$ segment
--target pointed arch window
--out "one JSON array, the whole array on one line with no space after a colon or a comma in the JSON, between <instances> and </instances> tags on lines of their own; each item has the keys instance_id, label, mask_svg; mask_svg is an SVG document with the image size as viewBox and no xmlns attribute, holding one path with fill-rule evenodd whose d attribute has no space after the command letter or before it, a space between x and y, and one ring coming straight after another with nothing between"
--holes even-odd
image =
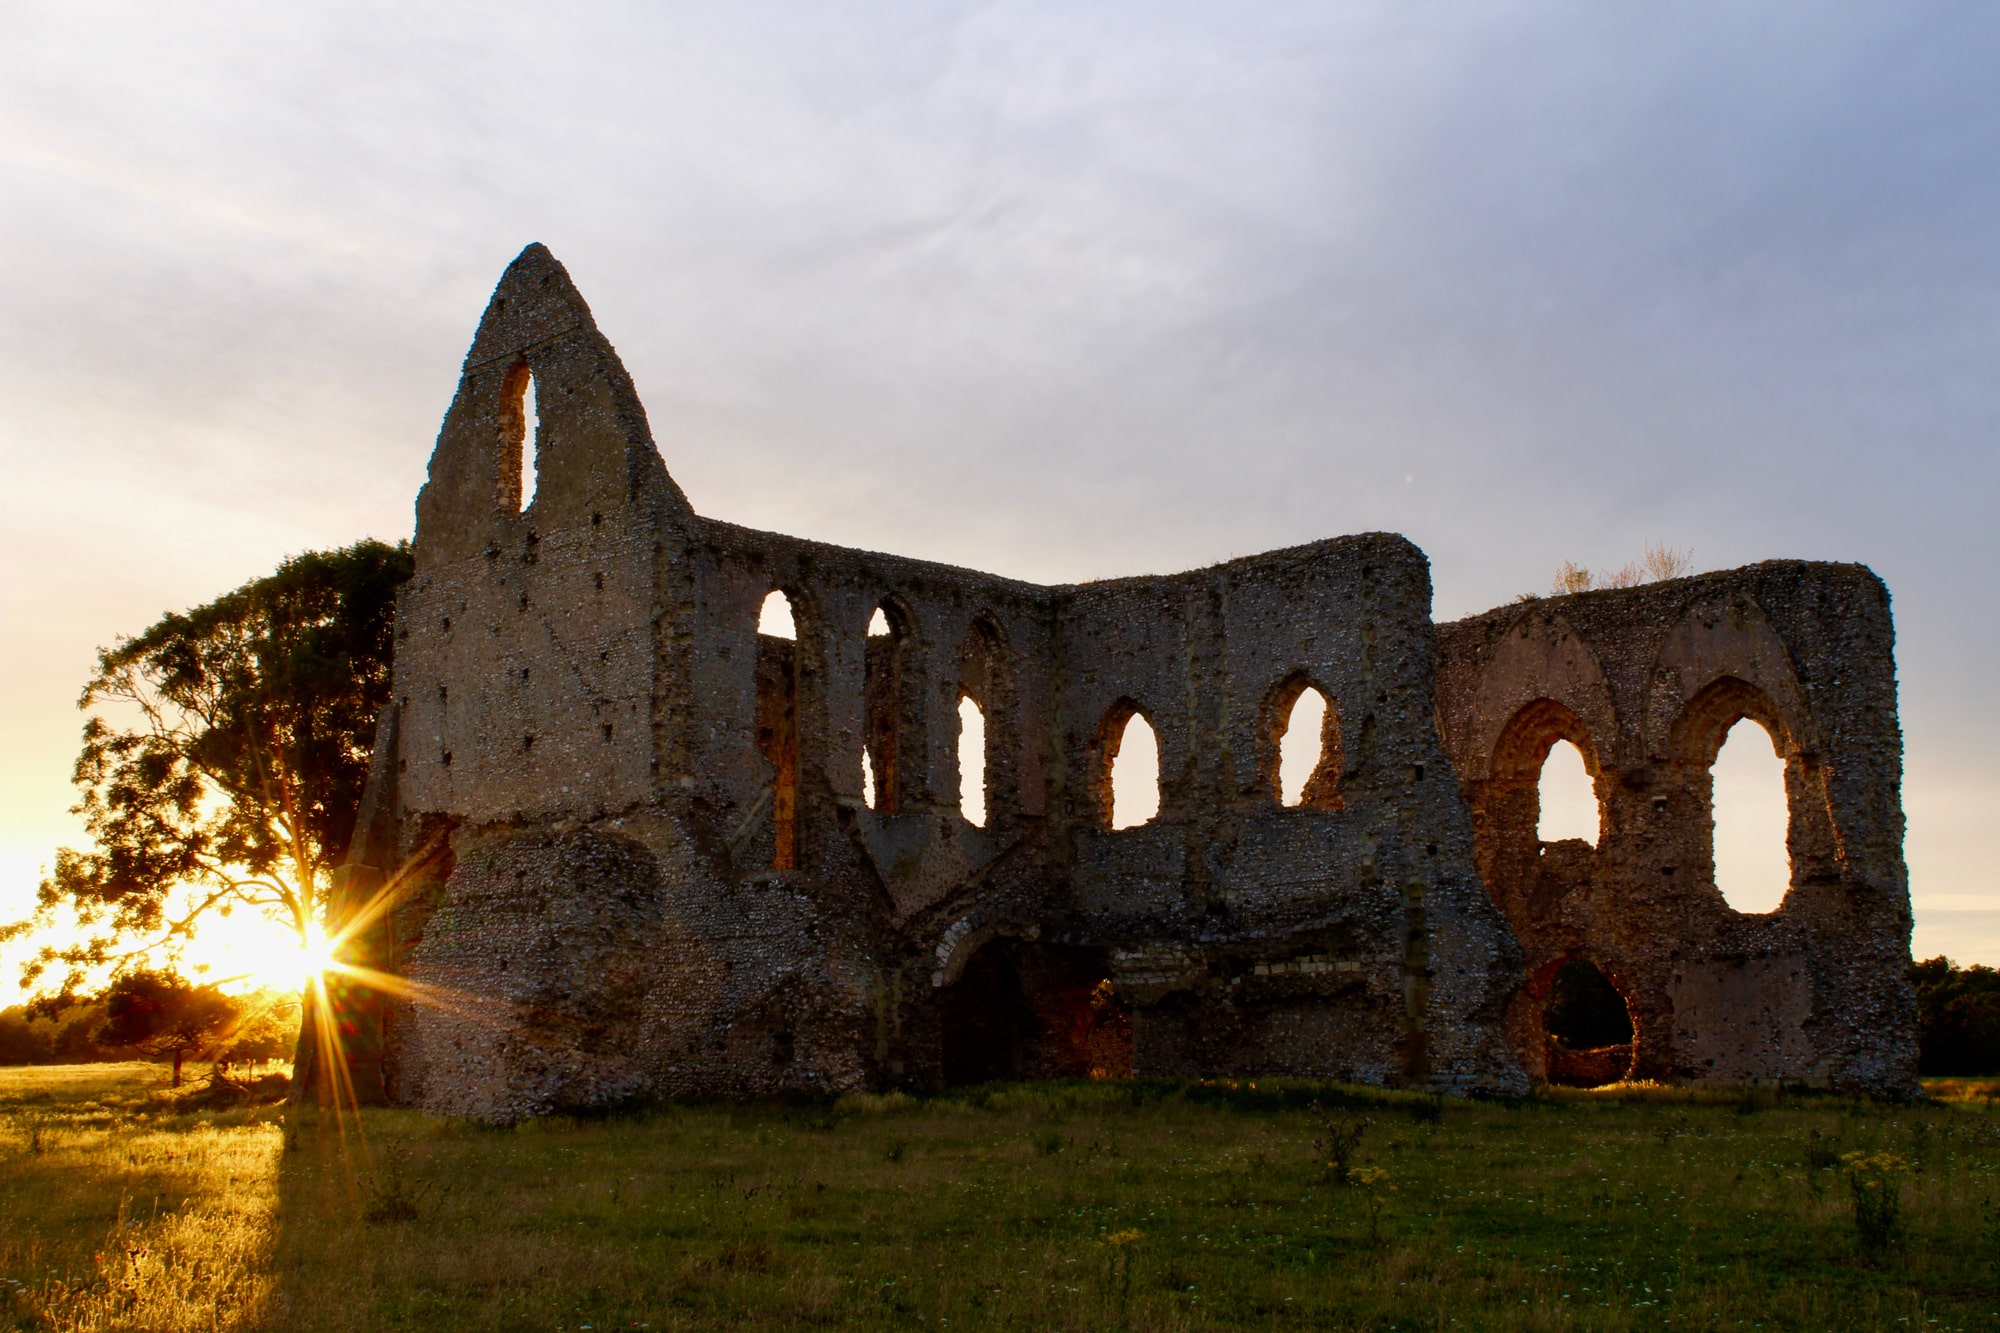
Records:
<instances>
[{"instance_id":1,"label":"pointed arch window","mask_svg":"<svg viewBox=\"0 0 2000 1333\"><path fill-rule=\"evenodd\" d=\"M907 757L921 755L922 710L923 704L913 623L908 611L891 597L875 608L866 631L863 694L864 726L862 763L863 799L869 807L885 813L895 812L913 799L914 774L908 770Z\"/></svg>"},{"instance_id":2,"label":"pointed arch window","mask_svg":"<svg viewBox=\"0 0 2000 1333\"><path fill-rule=\"evenodd\" d=\"M1344 807L1339 788L1343 767L1338 710L1326 694L1302 675L1289 678L1275 690L1267 708L1270 780L1283 806L1333 811Z\"/></svg>"},{"instance_id":3,"label":"pointed arch window","mask_svg":"<svg viewBox=\"0 0 2000 1333\"><path fill-rule=\"evenodd\" d=\"M1796 871L1791 854L1800 808L1793 798L1810 781L1808 766L1781 711L1763 690L1738 677L1724 676L1712 682L1687 702L1674 726L1674 745L1684 764L1694 770L1694 791L1707 797L1710 817L1702 831L1709 835L1710 864L1716 888L1733 911L1758 916L1781 908Z\"/></svg>"},{"instance_id":4,"label":"pointed arch window","mask_svg":"<svg viewBox=\"0 0 2000 1333\"><path fill-rule=\"evenodd\" d=\"M1141 826L1157 818L1161 805L1158 735L1136 704L1125 698L1112 705L1099 729L1097 741L1098 756L1094 786L1100 820L1103 826L1115 831Z\"/></svg>"},{"instance_id":5,"label":"pointed arch window","mask_svg":"<svg viewBox=\"0 0 2000 1333\"><path fill-rule=\"evenodd\" d=\"M959 652L959 775L960 809L969 823L985 828L1004 789L1006 740L1005 713L1011 689L1001 630L989 616L982 613L970 626Z\"/></svg>"},{"instance_id":6,"label":"pointed arch window","mask_svg":"<svg viewBox=\"0 0 2000 1333\"><path fill-rule=\"evenodd\" d=\"M1509 793L1496 812L1497 828L1510 841L1520 839L1526 850L1573 838L1596 846L1606 818L1596 786L1597 755L1589 732L1577 714L1562 702L1544 698L1527 703L1514 714L1500 735L1492 762L1492 775Z\"/></svg>"},{"instance_id":7,"label":"pointed arch window","mask_svg":"<svg viewBox=\"0 0 2000 1333\"><path fill-rule=\"evenodd\" d=\"M1580 749L1568 739L1559 739L1552 744L1543 760L1537 782L1539 810L1537 837L1542 844L1574 839L1596 846L1599 840L1601 823L1595 786Z\"/></svg>"}]
</instances>

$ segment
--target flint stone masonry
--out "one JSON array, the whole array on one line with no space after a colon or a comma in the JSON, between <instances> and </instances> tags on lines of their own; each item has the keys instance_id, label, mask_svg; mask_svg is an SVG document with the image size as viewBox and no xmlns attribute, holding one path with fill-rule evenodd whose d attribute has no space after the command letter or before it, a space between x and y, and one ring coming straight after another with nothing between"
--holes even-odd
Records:
<instances>
[{"instance_id":1,"label":"flint stone masonry","mask_svg":"<svg viewBox=\"0 0 2000 1333\"><path fill-rule=\"evenodd\" d=\"M1625 998L1637 1034L1625 1074L1634 1079L1793 1082L1890 1096L1916 1091L1915 999L1908 978L1910 917L1900 801L1901 765L1889 593L1863 566L1782 561L1623 590L1591 592L1514 606L1439 627L1438 720L1473 815L1478 868L1527 952L1524 985L1508 1011L1508 1028L1531 1076L1546 1075L1541 1007L1556 972L1572 958L1594 962ZM1776 911L1748 916L1731 909L1716 887L1710 769L1730 726L1747 717L1768 731L1785 763L1792 883ZM1540 765L1557 739L1574 743L1593 778L1600 808L1599 841L1538 842Z\"/></svg>"},{"instance_id":2,"label":"flint stone masonry","mask_svg":"<svg viewBox=\"0 0 2000 1333\"><path fill-rule=\"evenodd\" d=\"M1442 677L1424 554L1393 534L1339 538L1183 574L1054 587L746 529L696 515L666 470L629 377L559 263L533 245L504 274L478 330L417 503L416 573L399 600L394 685L340 902L393 901L356 950L403 984L342 1000L359 1093L498 1122L646 1097L926 1086L984 1077L1298 1075L1463 1092L1522 1093L1540 1067L1536 969L1621 934L1538 887L1531 850L1486 826L1518 815L1517 759L1495 787L1491 710L1618 674L1637 629L1512 651L1514 611L1445 628ZM1676 896L1646 884L1654 942L1614 973L1645 1017L1642 1069L1691 1077L1784 1078L1907 1092L1913 1069L1908 992L1882 980L1908 954L1886 595L1865 571L1784 565L1780 574L1726 576L1703 606L1751 607L1766 584L1784 593L1747 650L1709 628L1690 591L1600 595L1603 623L1682 622L1672 684L1575 705L1617 741L1624 706L1638 745L1675 688L1698 698L1708 668L1744 667L1815 755L1811 790L1852 802L1802 834L1810 907L1788 901L1777 925L1731 923L1689 847ZM1139 828L1110 828L1110 762L1135 715L1159 738L1160 813ZM1299 806L1280 804L1277 749L1292 702L1310 685L1329 700L1320 769ZM959 700L985 718L984 825L960 813ZM796 640L759 634L759 609L774 589L791 604ZM1687 758L1671 790L1691 810L1704 791ZM1830 586L1843 591L1838 624L1814 619ZM1693 757L1732 703L1703 712ZM535 460L533 500L522 508L522 450ZM531 432L521 404L531 376L540 425ZM1784 665L1795 642L1812 669Z\"/></svg>"}]
</instances>

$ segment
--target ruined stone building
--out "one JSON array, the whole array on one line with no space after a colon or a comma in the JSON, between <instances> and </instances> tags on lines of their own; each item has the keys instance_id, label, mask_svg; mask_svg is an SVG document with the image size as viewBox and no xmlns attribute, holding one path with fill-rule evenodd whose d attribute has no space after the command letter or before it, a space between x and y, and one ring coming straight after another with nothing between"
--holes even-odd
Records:
<instances>
[{"instance_id":1,"label":"ruined stone building","mask_svg":"<svg viewBox=\"0 0 2000 1333\"><path fill-rule=\"evenodd\" d=\"M394 688L344 889L350 904L390 885L398 903L362 947L412 991L356 998L346 1018L363 1093L497 1121L634 1097L941 1085L1003 1077L1285 1075L1468 1092L1521 1093L1548 1071L1541 1001L1558 967L1579 957L1597 964L1629 1005L1636 1040L1616 1058L1634 1078L1780 1080L1896 1095L1914 1088L1915 1054L1890 607L1884 586L1862 567L1779 562L1648 586L1535 601L1434 627L1426 557L1393 534L1341 537L1187 573L1055 587L757 531L697 515L664 467L630 378L561 266L537 245L507 269L479 326L417 503L416 570L399 603ZM1724 732L1746 716L1769 729L1787 762L1792 888L1777 912L1745 917L1714 886L1708 771ZM1602 810L1598 842L1538 843L1536 775L1559 738L1587 756ZM1310 689L1326 701L1316 772L1291 804L1279 789L1278 750L1295 702ZM1117 828L1110 774L1122 744L1157 745L1158 812ZM792 638L758 630L772 593L789 605ZM962 763L961 721L983 727L983 762Z\"/></svg>"}]
</instances>

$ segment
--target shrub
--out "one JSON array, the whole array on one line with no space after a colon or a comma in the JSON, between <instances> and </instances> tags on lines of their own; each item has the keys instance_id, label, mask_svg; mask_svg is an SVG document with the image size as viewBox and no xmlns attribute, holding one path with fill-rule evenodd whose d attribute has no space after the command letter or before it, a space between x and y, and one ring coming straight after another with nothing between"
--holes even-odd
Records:
<instances>
[{"instance_id":1,"label":"shrub","mask_svg":"<svg viewBox=\"0 0 2000 1333\"><path fill-rule=\"evenodd\" d=\"M1322 1125L1323 1133L1313 1140L1313 1148L1330 1183L1341 1185L1354 1183L1350 1167L1351 1161L1370 1125L1368 1117L1351 1116L1338 1119L1316 1100L1310 1108Z\"/></svg>"},{"instance_id":2,"label":"shrub","mask_svg":"<svg viewBox=\"0 0 2000 1333\"><path fill-rule=\"evenodd\" d=\"M1894 1154L1851 1152L1842 1156L1854 1207L1853 1219L1858 1247L1864 1255L1874 1255L1902 1241L1901 1203L1902 1177L1911 1170L1910 1162Z\"/></svg>"}]
</instances>

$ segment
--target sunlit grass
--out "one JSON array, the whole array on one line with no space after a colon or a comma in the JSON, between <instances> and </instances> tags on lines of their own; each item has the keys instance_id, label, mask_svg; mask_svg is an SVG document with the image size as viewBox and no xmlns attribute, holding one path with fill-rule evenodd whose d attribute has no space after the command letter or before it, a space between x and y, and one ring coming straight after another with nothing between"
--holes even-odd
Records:
<instances>
[{"instance_id":1,"label":"sunlit grass","mask_svg":"<svg viewBox=\"0 0 2000 1333\"><path fill-rule=\"evenodd\" d=\"M0 1072L0 1306L21 1329L521 1330L860 1327L1059 1329L1346 1328L1988 1328L2000 1323L2000 1122L1988 1083L1954 1082L1954 1104L1894 1107L1830 1098L1653 1089L1489 1105L1326 1089L1338 1125L1369 1117L1353 1162L1364 1183L1334 1184L1312 1143L1327 1132L1298 1088L1185 1088L1122 1084L1015 1086L938 1099L854 1096L815 1106L672 1106L617 1119L536 1121L505 1131L380 1109L346 1119L305 1112L281 1129L270 1112L191 1113L160 1091L157 1068ZM1902 1247L1865 1263L1858 1255L1840 1154L1889 1151L1910 1161Z\"/></svg>"}]
</instances>

